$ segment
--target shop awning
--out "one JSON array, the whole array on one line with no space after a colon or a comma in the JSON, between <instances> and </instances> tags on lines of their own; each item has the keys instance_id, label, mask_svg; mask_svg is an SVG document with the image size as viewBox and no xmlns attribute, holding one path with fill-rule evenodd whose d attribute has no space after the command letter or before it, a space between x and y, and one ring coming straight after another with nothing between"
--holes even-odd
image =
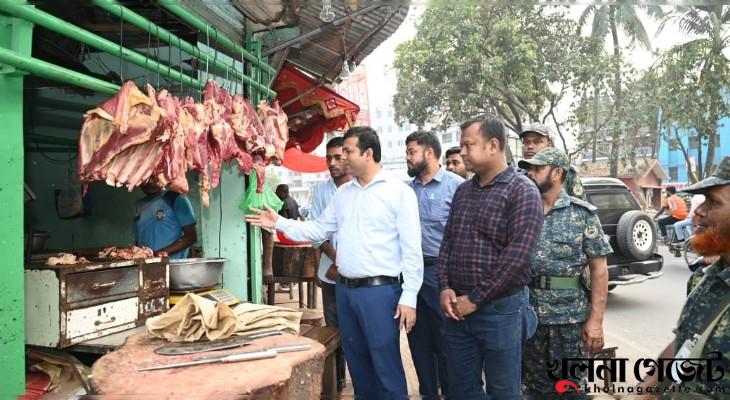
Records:
<instances>
[{"instance_id":1,"label":"shop awning","mask_svg":"<svg viewBox=\"0 0 730 400\"><path fill-rule=\"evenodd\" d=\"M319 146L323 139L326 132L346 129L352 126L360 110L359 106L343 97L327 87L323 86L316 87L317 80L298 69L292 64L287 62L283 66L275 81L273 89L277 92L277 99L289 117L289 137L288 148L298 148L305 153L309 153Z\"/></svg>"},{"instance_id":2,"label":"shop awning","mask_svg":"<svg viewBox=\"0 0 730 400\"><path fill-rule=\"evenodd\" d=\"M327 171L327 166L326 159L315 155L302 152L298 147L290 147L285 150L284 159L282 165L288 169L293 171L307 173L317 173Z\"/></svg>"}]
</instances>

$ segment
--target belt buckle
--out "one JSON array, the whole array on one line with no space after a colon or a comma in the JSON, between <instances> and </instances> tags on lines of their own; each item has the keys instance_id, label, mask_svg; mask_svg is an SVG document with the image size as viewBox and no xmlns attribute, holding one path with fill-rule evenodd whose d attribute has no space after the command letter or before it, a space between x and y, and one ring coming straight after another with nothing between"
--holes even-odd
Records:
<instances>
[{"instance_id":1,"label":"belt buckle","mask_svg":"<svg viewBox=\"0 0 730 400\"><path fill-rule=\"evenodd\" d=\"M550 276L541 275L539 276L539 280L538 287L541 289L550 289L551 287L551 278Z\"/></svg>"}]
</instances>

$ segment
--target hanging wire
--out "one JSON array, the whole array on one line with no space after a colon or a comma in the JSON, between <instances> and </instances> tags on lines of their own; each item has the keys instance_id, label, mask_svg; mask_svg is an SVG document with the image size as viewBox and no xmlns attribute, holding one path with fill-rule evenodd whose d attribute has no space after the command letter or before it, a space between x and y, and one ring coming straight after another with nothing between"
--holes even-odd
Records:
<instances>
[{"instance_id":1,"label":"hanging wire","mask_svg":"<svg viewBox=\"0 0 730 400\"><path fill-rule=\"evenodd\" d=\"M155 52L155 55L157 63L157 87L159 90L160 84L160 68L161 52L160 47L159 30L159 26L158 24L156 28L157 38L157 44Z\"/></svg>"},{"instance_id":2,"label":"hanging wire","mask_svg":"<svg viewBox=\"0 0 730 400\"><path fill-rule=\"evenodd\" d=\"M207 46L206 52L209 53L210 51L209 29L209 28L208 24L207 26L206 24L206 48ZM209 65L208 58L206 55L206 83L209 79Z\"/></svg>"},{"instance_id":3,"label":"hanging wire","mask_svg":"<svg viewBox=\"0 0 730 400\"><path fill-rule=\"evenodd\" d=\"M218 49L218 37L217 28L214 27L214 32L215 36L214 41L215 45L214 54L214 65L218 64L217 63Z\"/></svg>"},{"instance_id":4,"label":"hanging wire","mask_svg":"<svg viewBox=\"0 0 730 400\"><path fill-rule=\"evenodd\" d=\"M173 64L172 65L171 56L171 44L168 43L168 64L168 71L171 72L172 68L171 68ZM166 82L169 79L171 78L166 78ZM182 79L182 77L179 78ZM168 86L173 86L171 85L170 85Z\"/></svg>"},{"instance_id":5,"label":"hanging wire","mask_svg":"<svg viewBox=\"0 0 730 400\"><path fill-rule=\"evenodd\" d=\"M178 39L178 47L179 53L180 73L180 97L184 96L183 95L184 90L183 83L183 58L179 36Z\"/></svg>"},{"instance_id":6,"label":"hanging wire","mask_svg":"<svg viewBox=\"0 0 730 400\"><path fill-rule=\"evenodd\" d=\"M244 76L246 72L246 68L244 59L243 52L241 52L241 92L245 95L243 96L247 98L251 97L246 93L244 82Z\"/></svg>"},{"instance_id":7,"label":"hanging wire","mask_svg":"<svg viewBox=\"0 0 730 400\"><path fill-rule=\"evenodd\" d=\"M119 58L120 62L120 78L123 84L124 80L124 74L123 67L124 69L123 60L123 34L124 28L123 30L124 21L123 16L124 8L121 8L120 23L120 54Z\"/></svg>"},{"instance_id":8,"label":"hanging wire","mask_svg":"<svg viewBox=\"0 0 730 400\"><path fill-rule=\"evenodd\" d=\"M222 185L223 177L220 178L219 185L219 221L218 244L218 258L221 258L222 234L223 222L223 194Z\"/></svg>"},{"instance_id":9,"label":"hanging wire","mask_svg":"<svg viewBox=\"0 0 730 400\"><path fill-rule=\"evenodd\" d=\"M148 67L148 63L150 55L151 41L151 23L152 22L148 21L148 39L146 51L145 68L145 83L149 83L149 74L150 72ZM122 5L119 9L123 9Z\"/></svg>"}]
</instances>

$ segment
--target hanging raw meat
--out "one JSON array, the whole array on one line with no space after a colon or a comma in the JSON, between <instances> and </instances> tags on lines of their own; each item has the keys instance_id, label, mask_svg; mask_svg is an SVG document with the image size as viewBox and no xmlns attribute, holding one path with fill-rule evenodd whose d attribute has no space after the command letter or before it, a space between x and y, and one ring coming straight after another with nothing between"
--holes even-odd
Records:
<instances>
[{"instance_id":1,"label":"hanging raw meat","mask_svg":"<svg viewBox=\"0 0 730 400\"><path fill-rule=\"evenodd\" d=\"M270 106L266 101L262 100L259 104L258 113L263 123L266 141L268 146L272 146L274 151L273 155L270 154L271 150L267 147L267 157L276 157L277 161L282 162L286 145L288 138L288 119L285 112L280 107L278 101L274 101Z\"/></svg>"},{"instance_id":2,"label":"hanging raw meat","mask_svg":"<svg viewBox=\"0 0 730 400\"><path fill-rule=\"evenodd\" d=\"M80 140L78 170L81 181L85 184L93 180L104 180L111 186L127 186L130 191L153 177L168 188L184 194L189 190L186 171L198 171L201 201L204 206L209 207L209 190L219 185L223 162L230 162L235 159L241 172L248 174L254 168L258 173L258 191L262 190L265 164L282 159L288 133L286 116L276 102L271 105L262 100L257 113L250 103L239 94L233 97L223 88L213 81L208 81L203 91L204 103L197 103L189 96L182 101L163 89L158 92L148 84L146 96L131 82L126 82L119 93L87 113Z\"/></svg>"},{"instance_id":3,"label":"hanging raw meat","mask_svg":"<svg viewBox=\"0 0 730 400\"><path fill-rule=\"evenodd\" d=\"M79 140L77 170L80 180L84 185L93 180L107 179L105 169L115 156L134 146L148 142L153 138L160 116L160 110L150 98L142 93L132 81L127 81L116 95L86 113Z\"/></svg>"},{"instance_id":4,"label":"hanging raw meat","mask_svg":"<svg viewBox=\"0 0 730 400\"><path fill-rule=\"evenodd\" d=\"M203 104L194 102L194 98L187 96L182 105L181 119L180 123L185 133L186 157L188 170L198 171L200 175L199 183L201 203L207 208L209 205L209 195L210 185L207 168L208 162L208 132L209 120Z\"/></svg>"},{"instance_id":5,"label":"hanging raw meat","mask_svg":"<svg viewBox=\"0 0 730 400\"><path fill-rule=\"evenodd\" d=\"M229 144L229 142L234 135L233 130L230 125L226 120L226 114L230 114L230 95L213 81L208 81L203 91L203 103L210 122L208 136L208 152L210 171L210 183L212 187L217 187L220 180L222 166L222 162L235 156Z\"/></svg>"},{"instance_id":6,"label":"hanging raw meat","mask_svg":"<svg viewBox=\"0 0 730 400\"><path fill-rule=\"evenodd\" d=\"M170 139L164 144L163 157L157 169L157 175L159 182L170 189L182 194L187 194L188 190L188 183L185 174L187 169L186 150L186 136L181 121L180 111L182 111L179 99L172 96L167 90L163 89L157 94L157 100L161 109L163 110L163 116L159 123L166 132L161 137Z\"/></svg>"}]
</instances>

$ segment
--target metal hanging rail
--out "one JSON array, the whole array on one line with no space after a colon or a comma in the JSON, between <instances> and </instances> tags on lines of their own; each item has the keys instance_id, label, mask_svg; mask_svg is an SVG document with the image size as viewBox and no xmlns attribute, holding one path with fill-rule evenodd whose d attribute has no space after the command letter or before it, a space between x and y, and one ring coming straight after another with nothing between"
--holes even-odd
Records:
<instances>
[{"instance_id":1,"label":"metal hanging rail","mask_svg":"<svg viewBox=\"0 0 730 400\"><path fill-rule=\"evenodd\" d=\"M37 76L52 80L57 81L103 93L110 94L114 94L118 92L120 88L118 85L89 76L36 58L25 56L13 51L0 46L0 64L5 64Z\"/></svg>"},{"instance_id":2,"label":"metal hanging rail","mask_svg":"<svg viewBox=\"0 0 730 400\"><path fill-rule=\"evenodd\" d=\"M115 0L92 0L92 4L118 17L157 38L173 46L214 67L220 72L230 73L232 77L241 80L246 84L253 86L256 90L267 96L272 98L276 96L276 92L248 76L239 72L232 67L212 57L165 29L153 23L144 17L125 7Z\"/></svg>"},{"instance_id":3,"label":"metal hanging rail","mask_svg":"<svg viewBox=\"0 0 730 400\"><path fill-rule=\"evenodd\" d=\"M0 12L28 21L110 54L118 56L141 67L154 72L160 71L159 74L197 89L203 89L204 83L187 75L182 74L169 66L161 64L141 54L121 46L104 38L65 21L34 7L20 4L7 0L0 0Z\"/></svg>"},{"instance_id":4,"label":"metal hanging rail","mask_svg":"<svg viewBox=\"0 0 730 400\"><path fill-rule=\"evenodd\" d=\"M209 29L207 24L201 19L184 8L175 1L169 0L159 0L158 5L165 9L180 19L202 32L204 32ZM275 74L276 70L253 54L237 45L224 36L220 36L217 41L232 52L235 60L242 57L258 67L271 74Z\"/></svg>"}]
</instances>

